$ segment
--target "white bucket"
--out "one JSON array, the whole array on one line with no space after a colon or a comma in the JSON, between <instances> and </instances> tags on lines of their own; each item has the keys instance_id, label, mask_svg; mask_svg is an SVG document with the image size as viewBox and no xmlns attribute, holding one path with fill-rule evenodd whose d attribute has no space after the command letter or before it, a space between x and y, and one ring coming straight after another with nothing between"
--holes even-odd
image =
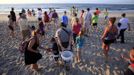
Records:
<instances>
[{"instance_id":1,"label":"white bucket","mask_svg":"<svg viewBox=\"0 0 134 75\"><path fill-rule=\"evenodd\" d=\"M70 51L63 51L62 53L61 51L61 56L64 61L68 62L73 60L73 53Z\"/></svg>"}]
</instances>

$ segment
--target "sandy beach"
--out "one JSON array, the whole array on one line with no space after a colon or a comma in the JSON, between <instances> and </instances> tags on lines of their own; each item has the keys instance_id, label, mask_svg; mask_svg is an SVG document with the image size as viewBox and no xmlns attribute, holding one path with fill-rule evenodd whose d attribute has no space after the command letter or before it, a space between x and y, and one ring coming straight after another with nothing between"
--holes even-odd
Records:
<instances>
[{"instance_id":1,"label":"sandy beach","mask_svg":"<svg viewBox=\"0 0 134 75\"><path fill-rule=\"evenodd\" d=\"M81 51L82 53L82 62L78 64L72 63L72 68L71 66L70 71L66 71L63 67L58 66L54 66L54 61L51 55L53 54L48 54L43 50L40 49L40 53L44 56L43 57L38 63L44 68L42 70L38 72L34 72L29 69L29 66L25 66L24 62L23 61L23 54L21 54L18 50L18 46L20 42L20 33L18 25L15 29L16 31L16 37L14 38L10 38L9 35L9 31L7 23L8 17L7 19L7 14L0 14L0 75L123 75L123 72L126 70L127 66L127 62L121 59L120 55L124 53L127 57L127 54L132 47L134 47L134 11L132 12L124 11L129 19L131 28L131 31L126 31L125 36L126 43L125 44L121 44L118 42L111 45L109 54L110 56L110 60L107 62L106 63L104 57L103 52L101 47L102 43L102 42L100 38L103 32L103 30L106 25L104 25L104 19L103 14L100 15L98 28L98 32L92 32L94 31L90 30L90 36L87 38L86 36L86 41L83 50ZM49 38L45 38L41 43L43 46L48 45L49 39L50 38L51 38L54 33L52 30L53 30L53 26L52 29L47 32L46 33ZM114 12L116 11L110 11L109 16L112 17L117 17L116 25L119 20L122 11ZM37 26L36 17L28 17L29 23L29 25L33 25L33 24ZM22 62L20 63L19 64L19 59L22 59ZM61 19L61 17L63 13L59 13Z\"/></svg>"}]
</instances>

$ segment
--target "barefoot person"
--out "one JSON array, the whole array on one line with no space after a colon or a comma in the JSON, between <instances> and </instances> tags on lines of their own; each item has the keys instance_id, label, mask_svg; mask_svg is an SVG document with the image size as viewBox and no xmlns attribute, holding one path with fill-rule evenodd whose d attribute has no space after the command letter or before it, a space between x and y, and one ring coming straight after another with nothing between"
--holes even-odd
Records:
<instances>
[{"instance_id":1,"label":"barefoot person","mask_svg":"<svg viewBox=\"0 0 134 75\"><path fill-rule=\"evenodd\" d=\"M75 22L74 22L72 30L73 34L74 45L76 41L76 38L78 35L82 27L80 23L79 24L79 19L77 18L75 18Z\"/></svg>"},{"instance_id":2,"label":"barefoot person","mask_svg":"<svg viewBox=\"0 0 134 75\"><path fill-rule=\"evenodd\" d=\"M91 25L92 21L92 16L90 12L90 8L87 8L87 12L84 20L84 25L85 33L88 37L89 31L89 29Z\"/></svg>"},{"instance_id":3,"label":"barefoot person","mask_svg":"<svg viewBox=\"0 0 134 75\"><path fill-rule=\"evenodd\" d=\"M68 24L68 20L69 22L68 18L67 13L68 12L64 11L64 15L62 17L62 21L67 27Z\"/></svg>"},{"instance_id":4,"label":"barefoot person","mask_svg":"<svg viewBox=\"0 0 134 75\"><path fill-rule=\"evenodd\" d=\"M12 22L11 17L12 16L8 15L8 20L9 18L8 22L8 26L10 30L10 36L13 37L14 37L14 31L13 20Z\"/></svg>"},{"instance_id":5,"label":"barefoot person","mask_svg":"<svg viewBox=\"0 0 134 75\"><path fill-rule=\"evenodd\" d=\"M22 39L23 41L27 39L28 38L30 38L30 32L28 24L28 19L27 21L26 14L24 13L19 13L20 18L19 19L19 25L22 37Z\"/></svg>"},{"instance_id":6,"label":"barefoot person","mask_svg":"<svg viewBox=\"0 0 134 75\"><path fill-rule=\"evenodd\" d=\"M80 23L82 26L83 28L84 26L83 27L84 23L84 12L86 11L82 10L81 9L80 19L79 17Z\"/></svg>"},{"instance_id":7,"label":"barefoot person","mask_svg":"<svg viewBox=\"0 0 134 75\"><path fill-rule=\"evenodd\" d=\"M10 14L12 22L13 22L13 25L16 25L16 15L14 11L14 8L11 8Z\"/></svg>"},{"instance_id":8,"label":"barefoot person","mask_svg":"<svg viewBox=\"0 0 134 75\"><path fill-rule=\"evenodd\" d=\"M49 22L50 24L50 19L48 13L47 15L47 11L45 11L44 14L44 23L47 29L45 30L49 30L49 24L50 26Z\"/></svg>"},{"instance_id":9,"label":"barefoot person","mask_svg":"<svg viewBox=\"0 0 134 75\"><path fill-rule=\"evenodd\" d=\"M98 16L96 12L94 12L94 15L92 17L92 25L95 31L97 31L98 20Z\"/></svg>"},{"instance_id":10,"label":"barefoot person","mask_svg":"<svg viewBox=\"0 0 134 75\"><path fill-rule=\"evenodd\" d=\"M57 12L56 11L55 9L52 15L52 17L54 24L54 26L57 30L58 26L58 19L59 17Z\"/></svg>"},{"instance_id":11,"label":"barefoot person","mask_svg":"<svg viewBox=\"0 0 134 75\"><path fill-rule=\"evenodd\" d=\"M38 22L40 18L41 20L43 16L42 15L42 9L40 8L38 8L37 14Z\"/></svg>"},{"instance_id":12,"label":"barefoot person","mask_svg":"<svg viewBox=\"0 0 134 75\"><path fill-rule=\"evenodd\" d=\"M40 31L38 30L36 30L32 32L32 37L30 39L27 49L26 49L24 54L25 56L25 64L27 65L31 65L31 69L33 70L37 70L36 71L40 69L38 65L37 66L37 61L42 58L42 56L39 52L37 48L39 47L39 43Z\"/></svg>"},{"instance_id":13,"label":"barefoot person","mask_svg":"<svg viewBox=\"0 0 134 75\"><path fill-rule=\"evenodd\" d=\"M111 17L110 19L109 17L109 24L105 29L103 34L101 38L103 43L102 46L102 47L104 51L105 56L108 57L108 54L110 46L111 43L115 43L114 42L116 39L117 34L118 30L116 26L114 24L116 20L116 18L115 17Z\"/></svg>"},{"instance_id":14,"label":"barefoot person","mask_svg":"<svg viewBox=\"0 0 134 75\"><path fill-rule=\"evenodd\" d=\"M84 32L85 31L81 30L76 38L76 42L77 50L76 61L79 63L81 60L81 56L82 48L84 43L84 39L85 41L83 34L84 36Z\"/></svg>"},{"instance_id":15,"label":"barefoot person","mask_svg":"<svg viewBox=\"0 0 134 75\"><path fill-rule=\"evenodd\" d=\"M58 44L60 49L58 49L62 51L65 50L69 47L70 47L70 46L72 42L72 33L70 29L66 28L66 25L63 23L61 23L61 27L56 31L55 36L57 43Z\"/></svg>"},{"instance_id":16,"label":"barefoot person","mask_svg":"<svg viewBox=\"0 0 134 75\"><path fill-rule=\"evenodd\" d=\"M119 34L117 38L121 38L121 43L125 43L124 37L124 33L126 30L126 29L130 30L130 27L129 20L130 19L126 18L126 14L124 13L123 12L122 17L119 22L121 25L119 26L119 30L120 30Z\"/></svg>"}]
</instances>

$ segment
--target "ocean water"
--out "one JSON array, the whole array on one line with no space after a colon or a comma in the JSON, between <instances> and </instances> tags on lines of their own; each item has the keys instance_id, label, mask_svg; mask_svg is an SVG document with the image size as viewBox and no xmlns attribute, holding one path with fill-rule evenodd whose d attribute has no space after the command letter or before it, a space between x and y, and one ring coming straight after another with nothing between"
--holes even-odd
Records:
<instances>
[{"instance_id":1,"label":"ocean water","mask_svg":"<svg viewBox=\"0 0 134 75\"><path fill-rule=\"evenodd\" d=\"M98 8L102 10L105 8L109 8L107 9L114 11L120 10L120 11L124 10L122 11L127 10L134 10L134 4L0 4L0 13L7 13L5 12L10 11L11 7L14 7L15 9L15 11L21 11L22 7L23 8L27 10L28 9L32 9L37 10L37 8L42 8L42 9L47 11L49 8L54 8L59 12L66 10L71 10L69 9L73 6L75 6L79 9L78 10L89 8L92 10L95 10L95 8Z\"/></svg>"}]
</instances>

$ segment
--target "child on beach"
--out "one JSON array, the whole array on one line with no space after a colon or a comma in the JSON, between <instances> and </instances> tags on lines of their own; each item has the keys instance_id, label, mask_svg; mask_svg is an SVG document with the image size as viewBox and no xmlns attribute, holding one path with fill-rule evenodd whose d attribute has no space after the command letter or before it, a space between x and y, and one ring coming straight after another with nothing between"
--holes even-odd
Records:
<instances>
[{"instance_id":1,"label":"child on beach","mask_svg":"<svg viewBox=\"0 0 134 75\"><path fill-rule=\"evenodd\" d=\"M68 12L64 11L64 15L62 17L62 21L67 27L68 23L68 16L65 14Z\"/></svg>"},{"instance_id":2,"label":"child on beach","mask_svg":"<svg viewBox=\"0 0 134 75\"><path fill-rule=\"evenodd\" d=\"M11 17L12 16L8 15L8 26L10 30L10 36L14 37L14 30L13 23L11 19Z\"/></svg>"},{"instance_id":3,"label":"child on beach","mask_svg":"<svg viewBox=\"0 0 134 75\"><path fill-rule=\"evenodd\" d=\"M56 63L58 63L59 53L58 46L56 42L55 38L53 38L51 39L52 47L53 48L51 48L54 55L54 60L55 58Z\"/></svg>"},{"instance_id":4,"label":"child on beach","mask_svg":"<svg viewBox=\"0 0 134 75\"><path fill-rule=\"evenodd\" d=\"M95 30L97 30L98 18L98 16L96 12L94 12L94 15L92 17L92 26L93 26Z\"/></svg>"},{"instance_id":5,"label":"child on beach","mask_svg":"<svg viewBox=\"0 0 134 75\"><path fill-rule=\"evenodd\" d=\"M47 11L45 11L44 14L44 22L47 29L49 30L49 25L50 19L48 13L47 15Z\"/></svg>"},{"instance_id":6,"label":"child on beach","mask_svg":"<svg viewBox=\"0 0 134 75\"><path fill-rule=\"evenodd\" d=\"M85 38L84 40L84 32L85 31L81 30L76 38L76 44L77 50L76 61L79 62L80 62L81 58L81 52L84 42Z\"/></svg>"},{"instance_id":7,"label":"child on beach","mask_svg":"<svg viewBox=\"0 0 134 75\"><path fill-rule=\"evenodd\" d=\"M41 18L39 18L39 28L37 29L39 29L42 36L45 36L44 26L43 22Z\"/></svg>"}]
</instances>

